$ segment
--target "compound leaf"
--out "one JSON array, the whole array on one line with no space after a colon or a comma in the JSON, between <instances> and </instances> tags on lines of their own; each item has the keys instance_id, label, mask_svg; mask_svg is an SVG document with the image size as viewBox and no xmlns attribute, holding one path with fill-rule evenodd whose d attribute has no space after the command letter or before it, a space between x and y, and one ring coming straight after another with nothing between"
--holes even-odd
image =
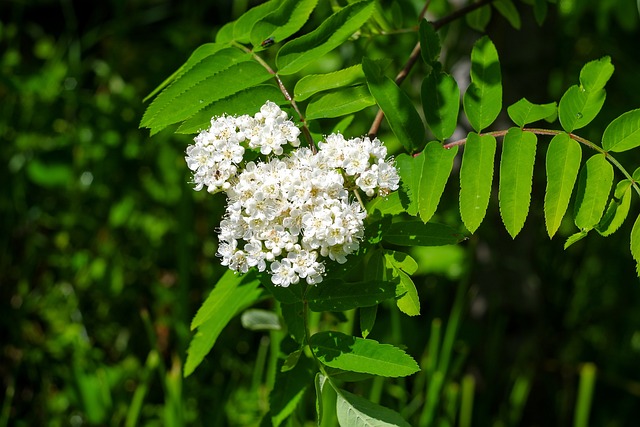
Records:
<instances>
[{"instance_id":1,"label":"compound leaf","mask_svg":"<svg viewBox=\"0 0 640 427\"><path fill-rule=\"evenodd\" d=\"M466 227L471 233L475 232L482 222L486 213L490 197L493 178L495 153L496 149L496 139L491 135L479 135L475 133L470 133L467 138L463 154L460 172L460 212L462 220Z\"/></svg>"},{"instance_id":2,"label":"compound leaf","mask_svg":"<svg viewBox=\"0 0 640 427\"><path fill-rule=\"evenodd\" d=\"M589 230L595 226L600 220L603 214L612 184L613 180L613 167L606 159L604 154L596 154L587 160L580 173L576 198L574 220L577 227L582 230Z\"/></svg>"}]
</instances>

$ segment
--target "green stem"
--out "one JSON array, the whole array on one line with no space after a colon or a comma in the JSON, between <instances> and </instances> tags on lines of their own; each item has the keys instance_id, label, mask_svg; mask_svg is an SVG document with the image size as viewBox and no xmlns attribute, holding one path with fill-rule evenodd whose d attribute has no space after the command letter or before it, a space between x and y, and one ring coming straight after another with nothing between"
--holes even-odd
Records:
<instances>
[{"instance_id":1,"label":"green stem","mask_svg":"<svg viewBox=\"0 0 640 427\"><path fill-rule=\"evenodd\" d=\"M640 197L640 186L636 180L632 176L622 165L622 164L609 153L601 147L590 141L573 133L567 133L570 138L604 155L607 160L611 163L631 182L633 187ZM536 128L522 128L522 130L539 135L555 136L566 132L559 130L555 130ZM478 134L481 136L503 137L507 134L508 130L500 130ZM464 145L468 138L464 138L443 145L444 149L449 149L458 146Z\"/></svg>"}]
</instances>

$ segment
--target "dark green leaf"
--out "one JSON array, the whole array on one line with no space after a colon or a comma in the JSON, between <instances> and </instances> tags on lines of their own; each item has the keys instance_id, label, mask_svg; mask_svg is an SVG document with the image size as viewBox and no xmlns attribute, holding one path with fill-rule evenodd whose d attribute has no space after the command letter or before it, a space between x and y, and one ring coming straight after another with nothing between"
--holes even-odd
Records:
<instances>
[{"instance_id":1,"label":"dark green leaf","mask_svg":"<svg viewBox=\"0 0 640 427\"><path fill-rule=\"evenodd\" d=\"M460 213L465 226L471 233L475 232L482 222L486 213L490 197L493 178L496 143L495 137L488 135L479 136L475 133L469 133L464 149L460 173Z\"/></svg>"},{"instance_id":2,"label":"dark green leaf","mask_svg":"<svg viewBox=\"0 0 640 427\"><path fill-rule=\"evenodd\" d=\"M321 363L328 366L349 371L372 374L387 377L401 377L411 375L420 369L414 359L399 348L386 344L381 344L377 341L350 336L334 331L318 332L309 338L309 344L312 351Z\"/></svg>"},{"instance_id":3,"label":"dark green leaf","mask_svg":"<svg viewBox=\"0 0 640 427\"><path fill-rule=\"evenodd\" d=\"M596 227L596 229L600 235L606 236L610 235L617 231L628 215L630 207L632 191L632 182L626 179L619 182L616 186L613 197L610 201L608 206L602 218Z\"/></svg>"},{"instance_id":4,"label":"dark green leaf","mask_svg":"<svg viewBox=\"0 0 640 427\"><path fill-rule=\"evenodd\" d=\"M525 97L507 108L508 115L514 123L523 128L527 124L535 122L546 118L556 113L557 107L556 103L540 104L534 104L530 102Z\"/></svg>"},{"instance_id":5,"label":"dark green leaf","mask_svg":"<svg viewBox=\"0 0 640 427\"><path fill-rule=\"evenodd\" d=\"M402 206L411 216L417 216L421 177L423 172L424 161L425 157L423 152L416 156L408 155L403 153L396 157L396 164L400 177L400 188L398 192Z\"/></svg>"},{"instance_id":6,"label":"dark green leaf","mask_svg":"<svg viewBox=\"0 0 640 427\"><path fill-rule=\"evenodd\" d=\"M438 246L455 244L465 240L465 237L450 227L442 224L432 223L424 223L419 220L410 220L391 224L384 236L383 240L389 243L401 246Z\"/></svg>"},{"instance_id":7,"label":"dark green leaf","mask_svg":"<svg viewBox=\"0 0 640 427\"><path fill-rule=\"evenodd\" d=\"M457 123L460 99L460 94L458 86L455 80L449 75L443 72L434 70L427 75L423 81L421 91L421 98L427 124L433 134L438 140L443 141L451 136L455 130Z\"/></svg>"},{"instance_id":8,"label":"dark green leaf","mask_svg":"<svg viewBox=\"0 0 640 427\"><path fill-rule=\"evenodd\" d=\"M281 304L281 311L283 319L287 327L288 334L293 337L294 340L300 344L304 342L305 334L306 334L305 330L303 314L303 303L299 302L287 304Z\"/></svg>"},{"instance_id":9,"label":"dark green leaf","mask_svg":"<svg viewBox=\"0 0 640 427\"><path fill-rule=\"evenodd\" d=\"M364 109L375 104L375 100L370 93L367 86L363 85L350 87L324 93L314 97L309 103L306 110L306 118L311 119L341 117Z\"/></svg>"},{"instance_id":10,"label":"dark green leaf","mask_svg":"<svg viewBox=\"0 0 640 427\"><path fill-rule=\"evenodd\" d=\"M394 81L383 75L378 66L372 61L363 57L363 70L365 74L370 91L380 108L384 113L391 129L405 149L412 153L422 148L425 137L424 125L409 96L397 86Z\"/></svg>"},{"instance_id":11,"label":"dark green leaf","mask_svg":"<svg viewBox=\"0 0 640 427\"><path fill-rule=\"evenodd\" d=\"M433 25L424 19L420 22L419 33L419 37L422 57L425 63L431 64L437 61L439 57L441 49L440 39L433 27Z\"/></svg>"},{"instance_id":12,"label":"dark green leaf","mask_svg":"<svg viewBox=\"0 0 640 427\"><path fill-rule=\"evenodd\" d=\"M376 305L387 299L394 298L396 294L396 285L392 283L379 280L375 281L367 281L350 283L339 280L329 279L316 286L309 288L306 295L309 307L313 311L344 311L359 307L363 307Z\"/></svg>"},{"instance_id":13,"label":"dark green leaf","mask_svg":"<svg viewBox=\"0 0 640 427\"><path fill-rule=\"evenodd\" d=\"M510 128L504 139L500 166L499 189L499 203L501 216L506 229L513 238L520 232L528 215L532 185L533 168L535 160L536 145L537 141L536 135L530 132L524 132L519 128Z\"/></svg>"},{"instance_id":14,"label":"dark green leaf","mask_svg":"<svg viewBox=\"0 0 640 427\"><path fill-rule=\"evenodd\" d=\"M356 32L369 18L374 8L374 1L366 0L350 4L332 15L327 19L315 30L285 44L280 50L276 58L278 73L282 75L289 75L299 71L312 62L317 60L327 53L339 46Z\"/></svg>"},{"instance_id":15,"label":"dark green leaf","mask_svg":"<svg viewBox=\"0 0 640 427\"><path fill-rule=\"evenodd\" d=\"M494 122L502 108L502 90L500 66L497 52L494 45L488 37L484 36L476 42L473 48L471 58L471 82L463 98L464 110L471 125L479 133Z\"/></svg>"},{"instance_id":16,"label":"dark green leaf","mask_svg":"<svg viewBox=\"0 0 640 427\"><path fill-rule=\"evenodd\" d=\"M269 406L271 415L271 419L274 427L279 426L285 419L291 415L302 398L306 390L311 383L315 375L316 370L313 362L303 355L293 369L285 371L277 370L274 384L271 392L269 396Z\"/></svg>"},{"instance_id":17,"label":"dark green leaf","mask_svg":"<svg viewBox=\"0 0 640 427\"><path fill-rule=\"evenodd\" d=\"M500 14L504 16L514 28L519 30L521 26L521 21L519 13L517 9L511 0L496 0L493 4Z\"/></svg>"},{"instance_id":18,"label":"dark green leaf","mask_svg":"<svg viewBox=\"0 0 640 427\"><path fill-rule=\"evenodd\" d=\"M620 152L629 150L640 146L640 109L636 109L623 114L610 123L605 130L602 139L602 146L607 151Z\"/></svg>"},{"instance_id":19,"label":"dark green leaf","mask_svg":"<svg viewBox=\"0 0 640 427\"><path fill-rule=\"evenodd\" d=\"M365 83L365 77L362 69L362 65L360 64L354 66L327 74L314 74L305 76L296 83L294 90L294 97L296 101L302 101L319 92Z\"/></svg>"},{"instance_id":20,"label":"dark green leaf","mask_svg":"<svg viewBox=\"0 0 640 427\"><path fill-rule=\"evenodd\" d=\"M640 217L639 215L634 223L631 234L630 243L631 253L633 257L637 264L636 267L637 274L640 276Z\"/></svg>"},{"instance_id":21,"label":"dark green leaf","mask_svg":"<svg viewBox=\"0 0 640 427\"><path fill-rule=\"evenodd\" d=\"M545 221L547 230L550 238L556 233L566 212L579 170L580 166L582 151L578 143L572 139L566 133L562 133L555 136L550 143L546 157L546 167L547 183L544 202Z\"/></svg>"},{"instance_id":22,"label":"dark green leaf","mask_svg":"<svg viewBox=\"0 0 640 427\"><path fill-rule=\"evenodd\" d=\"M418 192L418 205L420 217L424 223L429 221L435 212L445 188L453 166L453 161L458 150L457 146L450 149L446 149L438 142L429 142L421 154L424 157L423 170L420 177Z\"/></svg>"},{"instance_id":23,"label":"dark green leaf","mask_svg":"<svg viewBox=\"0 0 640 427\"><path fill-rule=\"evenodd\" d=\"M534 0L533 11L534 9L534 16L536 20L537 24L541 26L544 22L546 18L548 9L547 0Z\"/></svg>"},{"instance_id":24,"label":"dark green leaf","mask_svg":"<svg viewBox=\"0 0 640 427\"><path fill-rule=\"evenodd\" d=\"M473 29L480 32L484 32L486 27L491 19L492 10L490 5L486 5L479 8L466 15L466 21L469 26Z\"/></svg>"},{"instance_id":25,"label":"dark green leaf","mask_svg":"<svg viewBox=\"0 0 640 427\"><path fill-rule=\"evenodd\" d=\"M608 162L603 154L596 154L587 160L580 173L576 198L575 207L574 220L577 227L582 230L590 230L600 221L610 192L613 180L613 166Z\"/></svg>"},{"instance_id":26,"label":"dark green leaf","mask_svg":"<svg viewBox=\"0 0 640 427\"><path fill-rule=\"evenodd\" d=\"M368 307L363 307L359 309L359 313L360 327L362 333L362 337L365 338L369 335L375 323L377 311L377 306L372 306Z\"/></svg>"},{"instance_id":27,"label":"dark green leaf","mask_svg":"<svg viewBox=\"0 0 640 427\"><path fill-rule=\"evenodd\" d=\"M602 89L593 91L589 91L576 85L572 85L565 93L560 101L558 112L561 125L566 132L570 132L583 127L590 123L597 115L600 111L604 103L606 96L606 92Z\"/></svg>"},{"instance_id":28,"label":"dark green leaf","mask_svg":"<svg viewBox=\"0 0 640 427\"><path fill-rule=\"evenodd\" d=\"M398 426L399 427L411 427L402 416L396 412L392 410L374 403L344 390L339 390L337 393L337 412L338 420L341 426L376 427Z\"/></svg>"}]
</instances>

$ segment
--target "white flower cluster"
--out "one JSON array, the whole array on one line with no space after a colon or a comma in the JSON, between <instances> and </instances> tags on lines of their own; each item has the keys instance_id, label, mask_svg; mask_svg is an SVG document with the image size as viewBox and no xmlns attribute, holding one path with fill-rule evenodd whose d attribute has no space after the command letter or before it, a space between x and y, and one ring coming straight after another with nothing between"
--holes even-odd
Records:
<instances>
[{"instance_id":1,"label":"white flower cluster","mask_svg":"<svg viewBox=\"0 0 640 427\"><path fill-rule=\"evenodd\" d=\"M210 192L225 190L228 198L226 213L220 225L218 253L224 265L235 271L246 272L251 267L270 272L272 283L285 287L305 279L308 284L316 284L322 281L325 270L324 260L328 258L339 263L346 263L346 256L358 250L364 231L363 221L367 214L361 206L350 197L349 190L361 190L370 197L376 194L385 194L398 188L399 179L395 166L385 159L387 150L378 139L358 138L347 140L340 134L332 134L318 144L318 153L306 148L298 148L285 155L283 148L287 143L295 147L299 145L299 130L274 103L267 102L254 117L244 116L236 118L227 116L212 119L212 127L195 138L196 144L188 147L186 160L194 175L197 191L206 186ZM245 148L259 149L261 154L271 156L263 161L242 162Z\"/></svg>"}]
</instances>

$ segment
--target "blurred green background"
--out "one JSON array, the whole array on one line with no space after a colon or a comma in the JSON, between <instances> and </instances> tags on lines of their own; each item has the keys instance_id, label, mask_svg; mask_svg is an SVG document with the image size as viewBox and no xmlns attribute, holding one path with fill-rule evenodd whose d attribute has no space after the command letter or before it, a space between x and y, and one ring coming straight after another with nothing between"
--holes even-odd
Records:
<instances>
[{"instance_id":1,"label":"blurred green background","mask_svg":"<svg viewBox=\"0 0 640 427\"><path fill-rule=\"evenodd\" d=\"M0 426L160 425L256 425L265 411L267 394L260 364L269 345L265 335L244 330L236 320L222 334L213 352L191 377L182 380L181 368L190 336L188 323L222 271L217 259L215 231L225 200L192 191L182 155L191 137L166 131L152 137L137 127L145 107L141 100L177 68L198 45L212 40L219 27L255 3L247 1L108 0L97 2L62 0L7 1L0 3L0 210L2 220L0 264ZM456 386L464 374L475 378L474 425L569 426L573 421L580 372L587 362L596 367L597 377L591 413L592 425L627 426L640 418L640 288L628 247L631 218L616 235L605 239L593 234L564 252L562 240L575 231L570 217L553 242L547 239L542 215L545 143L540 144L531 213L523 233L512 241L500 223L495 196L484 224L468 242L456 247L416 250L423 315L409 320L382 310L372 338L404 345L420 361L427 359L429 332L433 319L447 321L458 287L468 287L449 386ZM536 25L529 5L517 3L522 13L522 31L514 30L502 17L494 16L487 29L501 56L506 106L525 96L534 103L558 100L565 89L576 82L583 63L609 54L616 68L602 114L579 134L597 142L607 124L623 112L640 107L639 13L634 1L557 1L543 26ZM420 374L414 379L384 383L381 400L410 419L424 395ZM463 76L471 45L480 35L459 22L447 27L445 66ZM398 33L367 45L367 55L391 58L397 71L416 41L416 33ZM396 27L413 26L421 1L382 1L384 11L395 9ZM457 184L453 178L436 219L460 227L457 205ZM353 51L343 47L325 59L326 69L351 65ZM353 133L365 133L375 109L357 117ZM418 86L424 71L418 67L404 86L409 92ZM328 2L323 2L307 28L317 26L329 10ZM640 156L631 154L619 158L632 171L640 162ZM453 7L443 0L432 2L433 11L444 14ZM634 200L631 212L637 212L640 205ZM306 415L313 420L312 405Z\"/></svg>"}]
</instances>

